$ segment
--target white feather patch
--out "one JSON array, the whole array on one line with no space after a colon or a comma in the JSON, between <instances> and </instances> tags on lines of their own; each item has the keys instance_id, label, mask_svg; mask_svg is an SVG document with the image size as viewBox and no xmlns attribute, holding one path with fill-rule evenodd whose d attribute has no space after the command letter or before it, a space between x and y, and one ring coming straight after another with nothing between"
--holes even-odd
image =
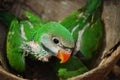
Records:
<instances>
[{"instance_id":1,"label":"white feather patch","mask_svg":"<svg viewBox=\"0 0 120 80\"><path fill-rule=\"evenodd\" d=\"M79 27L79 24L77 24L72 30L71 34L73 35L74 31Z\"/></svg>"},{"instance_id":2,"label":"white feather patch","mask_svg":"<svg viewBox=\"0 0 120 80\"><path fill-rule=\"evenodd\" d=\"M79 14L78 17L79 19L83 14L83 12Z\"/></svg>"},{"instance_id":3,"label":"white feather patch","mask_svg":"<svg viewBox=\"0 0 120 80\"><path fill-rule=\"evenodd\" d=\"M26 40L27 40L27 36L26 38L24 30L24 26L25 25L21 24L21 37Z\"/></svg>"},{"instance_id":4,"label":"white feather patch","mask_svg":"<svg viewBox=\"0 0 120 80\"><path fill-rule=\"evenodd\" d=\"M78 51L80 50L80 41L83 34L86 28L89 27L90 23L87 23L83 28L83 29L78 32L78 38L76 44L76 46L74 54L74 56L77 52Z\"/></svg>"},{"instance_id":5,"label":"white feather patch","mask_svg":"<svg viewBox=\"0 0 120 80\"><path fill-rule=\"evenodd\" d=\"M26 21L28 24L30 28L34 28L33 24L31 22L27 21Z\"/></svg>"}]
</instances>

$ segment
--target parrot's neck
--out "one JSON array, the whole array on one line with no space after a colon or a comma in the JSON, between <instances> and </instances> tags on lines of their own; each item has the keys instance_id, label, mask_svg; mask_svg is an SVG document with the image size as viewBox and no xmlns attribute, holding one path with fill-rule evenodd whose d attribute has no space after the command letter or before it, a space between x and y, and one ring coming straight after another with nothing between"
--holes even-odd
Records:
<instances>
[{"instance_id":1,"label":"parrot's neck","mask_svg":"<svg viewBox=\"0 0 120 80\"><path fill-rule=\"evenodd\" d=\"M34 41L29 41L31 42L25 42L23 46L22 44L21 48L23 49L23 52L25 52L25 56L28 56L29 55L37 60L43 61L44 62L48 62L48 58L51 56L48 52L43 49L43 47Z\"/></svg>"}]
</instances>

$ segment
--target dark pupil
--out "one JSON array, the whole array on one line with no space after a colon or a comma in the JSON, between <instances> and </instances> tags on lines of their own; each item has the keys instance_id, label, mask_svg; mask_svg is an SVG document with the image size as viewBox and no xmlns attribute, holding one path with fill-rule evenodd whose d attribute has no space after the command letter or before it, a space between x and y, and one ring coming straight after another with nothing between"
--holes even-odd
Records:
<instances>
[{"instance_id":1,"label":"dark pupil","mask_svg":"<svg viewBox=\"0 0 120 80\"><path fill-rule=\"evenodd\" d=\"M53 40L55 44L58 44L59 42L59 40L57 39L55 39Z\"/></svg>"}]
</instances>

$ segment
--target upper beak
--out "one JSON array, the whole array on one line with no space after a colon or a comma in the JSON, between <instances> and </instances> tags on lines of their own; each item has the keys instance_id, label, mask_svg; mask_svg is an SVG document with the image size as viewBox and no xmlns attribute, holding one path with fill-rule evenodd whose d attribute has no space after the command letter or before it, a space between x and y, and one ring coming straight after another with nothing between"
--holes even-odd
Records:
<instances>
[{"instance_id":1,"label":"upper beak","mask_svg":"<svg viewBox=\"0 0 120 80\"><path fill-rule=\"evenodd\" d=\"M60 50L59 50L56 56L57 58L61 60L60 63L65 63L70 57L71 56L71 52L70 51Z\"/></svg>"}]
</instances>

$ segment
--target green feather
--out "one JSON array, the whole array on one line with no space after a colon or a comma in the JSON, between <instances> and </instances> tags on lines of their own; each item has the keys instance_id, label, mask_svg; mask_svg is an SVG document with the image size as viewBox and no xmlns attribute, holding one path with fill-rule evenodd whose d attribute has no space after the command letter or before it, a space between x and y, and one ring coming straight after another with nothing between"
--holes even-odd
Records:
<instances>
[{"instance_id":1,"label":"green feather","mask_svg":"<svg viewBox=\"0 0 120 80\"><path fill-rule=\"evenodd\" d=\"M18 21L16 17L9 12L7 11L1 11L0 16L0 20L6 24L10 27L9 30L7 37L7 49L6 47L7 51L6 49L7 53L7 58L11 67L17 71L19 72L23 72L25 69L25 55L23 51L20 47L23 45L24 45L25 42L28 41L32 40L36 32L36 30L37 30L46 23L46 22L34 15L27 11L25 11L25 14L28 19L26 20L24 20ZM22 38L21 36L22 34Z\"/></svg>"},{"instance_id":2,"label":"green feather","mask_svg":"<svg viewBox=\"0 0 120 80\"><path fill-rule=\"evenodd\" d=\"M42 26L43 25L48 22L46 22L46 21L40 18L34 14L29 12L29 11L24 10L25 14L29 21L37 23L35 22L37 22Z\"/></svg>"},{"instance_id":3,"label":"green feather","mask_svg":"<svg viewBox=\"0 0 120 80\"><path fill-rule=\"evenodd\" d=\"M17 20L15 19L14 19L11 24L10 29L9 33L8 31L7 42L7 49L6 47L7 51L7 56L10 66L16 70L18 70L20 72L24 70L25 70L25 64L24 55L20 53L23 51L19 48L22 43L23 40L22 39L20 36L19 31L20 33L20 28L19 30L20 26Z\"/></svg>"},{"instance_id":4,"label":"green feather","mask_svg":"<svg viewBox=\"0 0 120 80\"><path fill-rule=\"evenodd\" d=\"M78 55L82 54L88 62L86 63L90 63L90 59L92 59L94 55L95 51L97 51L100 47L101 41L102 43L103 35L103 25L101 19L101 10L102 0L88 0L88 1L87 5L80 9L76 11L75 11L71 14L63 19L60 23L68 29L72 34L74 38L74 40L78 43L75 45L79 46L79 51L77 53ZM60 78L69 78L74 76L79 75L87 71L88 71L88 69L79 59L72 57L71 57L69 61L63 64L56 65L57 69L56 68L57 73ZM74 53L76 53L75 51Z\"/></svg>"},{"instance_id":5,"label":"green feather","mask_svg":"<svg viewBox=\"0 0 120 80\"><path fill-rule=\"evenodd\" d=\"M74 56L72 56L67 62L62 64L56 63L54 63L54 66L53 66L55 70L56 72L57 70L57 74L60 78L65 79L75 76L79 75L87 71L88 71L87 67L85 67L83 63L77 58Z\"/></svg>"},{"instance_id":6,"label":"green feather","mask_svg":"<svg viewBox=\"0 0 120 80\"><path fill-rule=\"evenodd\" d=\"M64 26L71 32L73 36L75 41L78 42L77 45L77 46L80 45L79 50L78 52L78 49L76 53L75 51L75 54L80 51L81 53L79 53L79 54L83 53L81 54L87 59L91 59L93 56L95 51L99 49L97 48L99 48L102 41L103 33L103 24L100 18L101 18L101 10L102 0L88 0L88 2L86 6L74 12L62 20L60 23ZM89 30L87 29L91 29L91 28L95 31ZM99 35L97 36L94 35ZM78 40L79 37L79 42Z\"/></svg>"},{"instance_id":7,"label":"green feather","mask_svg":"<svg viewBox=\"0 0 120 80\"><path fill-rule=\"evenodd\" d=\"M28 19L23 20L19 20L14 17L13 20L9 20L9 19L3 17L4 20L2 21L7 21L5 22L6 24L8 20L9 21L11 21L8 23L11 23L8 34L7 39L7 58L9 63L12 68L19 72L21 72L25 71L25 57L29 57L30 58L39 60L43 60L43 57L52 56L50 55L56 56L56 55L60 49L63 49L64 51L64 47L69 48L71 48L70 49L74 47L74 42L73 38L70 33L65 27L60 24L56 22L46 22L41 19L33 14L26 11L25 12L26 16ZM54 43L52 39L53 37L57 37L61 41L61 45L59 46L55 44ZM25 54L28 53L29 55ZM6 16L3 14L2 14L2 15ZM45 37L45 38L43 37L44 35ZM46 37L47 34L47 39ZM2 17L1 15L0 17Z\"/></svg>"},{"instance_id":8,"label":"green feather","mask_svg":"<svg viewBox=\"0 0 120 80\"><path fill-rule=\"evenodd\" d=\"M90 26L86 28L85 32L84 30L82 37L81 35L80 49L81 53L85 53L83 54L87 59L91 59L94 55L94 52L99 49L103 36L103 26L102 28L103 25L100 19L97 20L97 21Z\"/></svg>"}]
</instances>

